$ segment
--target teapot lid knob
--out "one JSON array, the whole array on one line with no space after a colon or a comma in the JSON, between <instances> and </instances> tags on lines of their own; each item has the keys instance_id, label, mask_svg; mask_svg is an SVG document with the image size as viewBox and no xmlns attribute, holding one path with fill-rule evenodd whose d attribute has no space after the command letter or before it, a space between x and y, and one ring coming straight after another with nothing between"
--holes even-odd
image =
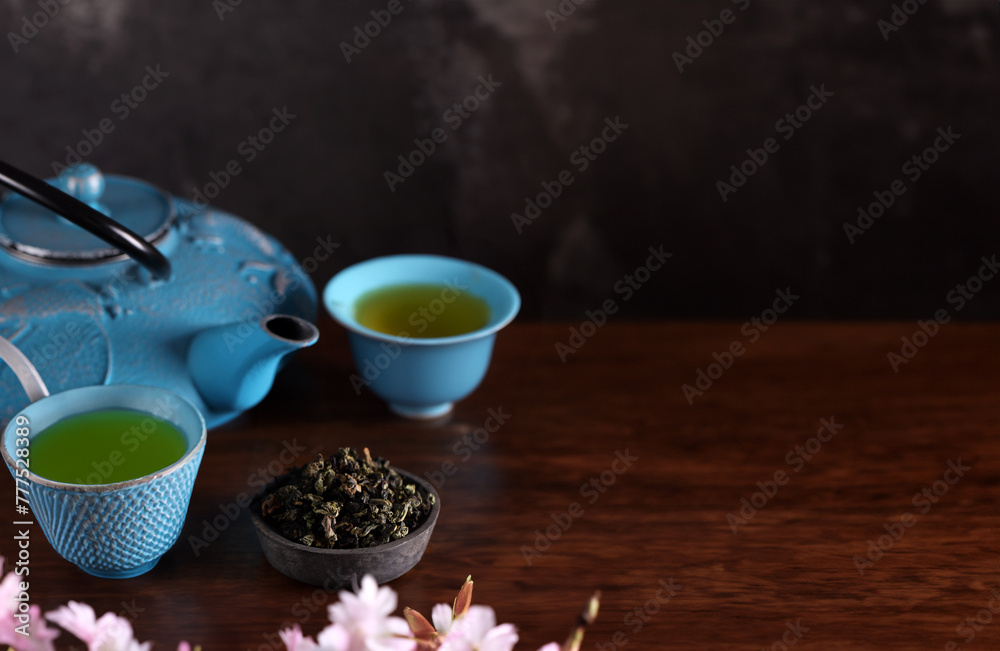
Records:
<instances>
[{"instance_id":1,"label":"teapot lid knob","mask_svg":"<svg viewBox=\"0 0 1000 651\"><path fill-rule=\"evenodd\" d=\"M64 173L58 177L53 184L60 189L103 213L108 214L107 208L98 203L104 193L106 186L105 178L97 167L88 163L83 163L66 169Z\"/></svg>"},{"instance_id":2,"label":"teapot lid knob","mask_svg":"<svg viewBox=\"0 0 1000 651\"><path fill-rule=\"evenodd\" d=\"M63 182L67 191L77 198L85 202L89 202L99 199L103 193L106 185L103 175L96 166L88 163L69 168Z\"/></svg>"}]
</instances>

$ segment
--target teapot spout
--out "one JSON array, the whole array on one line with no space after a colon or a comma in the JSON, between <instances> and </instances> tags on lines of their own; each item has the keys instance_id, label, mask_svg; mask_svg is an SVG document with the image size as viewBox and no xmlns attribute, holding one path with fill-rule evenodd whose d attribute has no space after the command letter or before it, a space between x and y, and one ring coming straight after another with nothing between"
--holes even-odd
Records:
<instances>
[{"instance_id":1,"label":"teapot spout","mask_svg":"<svg viewBox=\"0 0 1000 651\"><path fill-rule=\"evenodd\" d=\"M291 352L314 344L318 339L318 330L312 323L291 315L270 315L262 318L257 325L242 322L216 327L202 332L195 336L188 350L188 366L195 385L207 405L213 409L222 412L243 411L259 403L270 390L282 359Z\"/></svg>"}]
</instances>

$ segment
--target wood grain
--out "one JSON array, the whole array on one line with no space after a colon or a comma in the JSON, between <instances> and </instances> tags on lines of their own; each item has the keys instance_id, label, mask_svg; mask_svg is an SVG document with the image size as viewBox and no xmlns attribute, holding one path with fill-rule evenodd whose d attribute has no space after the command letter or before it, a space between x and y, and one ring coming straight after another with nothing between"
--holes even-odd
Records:
<instances>
[{"instance_id":1,"label":"wood grain","mask_svg":"<svg viewBox=\"0 0 1000 651\"><path fill-rule=\"evenodd\" d=\"M564 637L592 590L603 590L602 612L585 640L584 649L781 648L786 641L807 649L946 649L997 649L1000 641L1000 556L1000 383L996 324L947 324L896 374L885 357L916 327L911 323L777 323L751 344L736 323L612 323L602 327L562 364L554 346L569 339L569 324L516 324L501 333L487 380L444 422L425 424L395 419L371 394L356 395L348 380L352 367L342 331L324 318L320 343L296 357L263 405L211 434L181 539L151 573L133 580L111 581L90 577L55 555L37 527L31 535L31 600L47 611L71 599L86 601L100 611L131 611L138 637L168 650L183 638L212 649L277 649L275 631L296 621L311 635L322 627L333 594L294 582L273 570L262 556L245 509L232 522L226 515L242 493L253 494L288 442L301 448L299 463L343 445L366 446L401 467L437 479L443 510L423 562L392 584L403 604L424 611L451 599L467 574L476 579L474 602L493 605L500 620L517 623L525 650ZM747 350L690 405L681 390L736 340ZM11 513L0 521L0 552L13 557L13 480L2 489ZM903 534L859 572L857 562L888 528ZM226 527L196 554L192 543L214 519ZM727 522L745 499L761 506L744 524ZM496 432L479 431L492 411L510 415ZM826 419L840 429L810 443ZM969 469L945 474L958 461Z\"/></svg>"}]
</instances>

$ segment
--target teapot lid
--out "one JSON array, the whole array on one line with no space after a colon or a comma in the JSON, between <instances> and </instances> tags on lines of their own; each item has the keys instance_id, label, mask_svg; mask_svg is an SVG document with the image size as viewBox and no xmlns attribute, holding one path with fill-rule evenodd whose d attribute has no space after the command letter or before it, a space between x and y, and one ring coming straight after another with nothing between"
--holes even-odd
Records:
<instances>
[{"instance_id":1,"label":"teapot lid","mask_svg":"<svg viewBox=\"0 0 1000 651\"><path fill-rule=\"evenodd\" d=\"M0 205L0 245L17 256L45 264L91 264L125 258L124 254L89 232L23 196L11 194ZM47 182L82 201L154 244L166 235L175 218L174 204L170 196L150 185L127 177L104 175L93 165L83 164L68 168L58 177Z\"/></svg>"}]
</instances>

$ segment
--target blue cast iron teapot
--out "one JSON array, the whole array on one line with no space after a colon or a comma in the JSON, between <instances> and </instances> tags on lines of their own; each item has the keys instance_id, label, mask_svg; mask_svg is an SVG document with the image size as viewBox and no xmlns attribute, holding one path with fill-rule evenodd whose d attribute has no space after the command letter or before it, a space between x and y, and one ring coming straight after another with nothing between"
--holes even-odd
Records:
<instances>
[{"instance_id":1,"label":"blue cast iron teapot","mask_svg":"<svg viewBox=\"0 0 1000 651\"><path fill-rule=\"evenodd\" d=\"M102 174L90 164L67 169L58 179L44 182L0 161L0 182L14 190L0 204L0 335L13 342L34 365L52 393L93 384L153 384L173 391L200 409L209 428L219 425L258 403L268 392L286 354L314 343L319 336L315 327L316 291L306 273L276 240L235 216L172 196L138 180ZM30 402L13 371L0 364L0 423L8 420Z\"/></svg>"}]
</instances>

